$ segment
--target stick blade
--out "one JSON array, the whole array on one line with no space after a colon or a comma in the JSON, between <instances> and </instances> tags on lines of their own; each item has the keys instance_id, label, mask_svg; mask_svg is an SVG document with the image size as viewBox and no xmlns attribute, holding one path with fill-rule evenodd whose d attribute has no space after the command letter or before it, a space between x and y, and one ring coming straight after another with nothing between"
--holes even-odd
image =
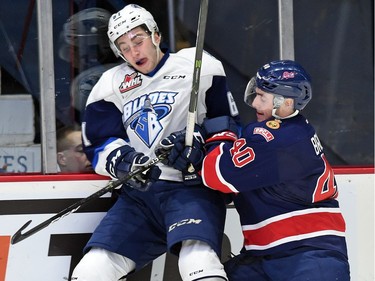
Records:
<instances>
[{"instance_id":1,"label":"stick blade","mask_svg":"<svg viewBox=\"0 0 375 281\"><path fill-rule=\"evenodd\" d=\"M33 220L30 220L24 224L12 237L11 240L11 244L15 244L23 240L24 238L22 234L22 231L29 226L32 221Z\"/></svg>"}]
</instances>

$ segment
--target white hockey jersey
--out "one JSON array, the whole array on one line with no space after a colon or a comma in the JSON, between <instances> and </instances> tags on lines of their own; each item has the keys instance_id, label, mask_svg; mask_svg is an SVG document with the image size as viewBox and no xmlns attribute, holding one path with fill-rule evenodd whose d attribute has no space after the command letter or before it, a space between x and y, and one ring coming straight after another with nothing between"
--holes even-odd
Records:
<instances>
[{"instance_id":1,"label":"white hockey jersey","mask_svg":"<svg viewBox=\"0 0 375 281\"><path fill-rule=\"evenodd\" d=\"M103 175L110 175L106 169L107 163L107 156L115 149L124 145L130 145L137 151L145 154L151 157L155 157L154 150L161 140L174 132L186 128L187 116L192 85L195 56L195 48L187 48L172 55L167 51L159 64L153 72L146 75L138 72L125 63L115 67L105 72L94 87L88 98L84 115L82 126L84 149L96 172ZM228 89L225 73L221 62L205 52L203 53L196 119L196 123L201 124L204 118L210 118L226 115L238 118L238 110L232 95ZM159 179L182 181L181 172L159 163L162 173Z\"/></svg>"}]
</instances>

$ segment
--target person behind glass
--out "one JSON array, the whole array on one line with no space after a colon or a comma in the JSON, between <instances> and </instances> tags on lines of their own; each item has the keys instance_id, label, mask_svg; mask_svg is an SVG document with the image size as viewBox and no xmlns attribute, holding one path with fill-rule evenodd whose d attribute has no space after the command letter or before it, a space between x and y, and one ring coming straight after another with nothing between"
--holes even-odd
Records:
<instances>
[{"instance_id":1,"label":"person behind glass","mask_svg":"<svg viewBox=\"0 0 375 281\"><path fill-rule=\"evenodd\" d=\"M237 137L237 130L235 126L227 130L218 129L214 118L204 122L203 126L208 133L205 148L208 152L203 161L201 173L204 184L210 188L228 194L233 194L235 206L239 214L244 240L244 244L240 254L224 263L229 281L257 280L290 281L310 280L315 281L350 280L350 273L345 235L346 226L337 201L338 190L333 170L324 153L322 145L314 128L300 112L308 104L312 97L312 92L310 76L300 64L291 60L278 60L265 64L248 83L245 93L245 102L255 110L257 121L249 124L243 128L241 137Z\"/></svg>"},{"instance_id":2,"label":"person behind glass","mask_svg":"<svg viewBox=\"0 0 375 281\"><path fill-rule=\"evenodd\" d=\"M80 130L69 127L64 127L58 130L56 135L57 143L57 161L60 172L67 173L90 172L94 170L93 169L91 164L87 158L83 150L81 137L82 135Z\"/></svg>"},{"instance_id":3,"label":"person behind glass","mask_svg":"<svg viewBox=\"0 0 375 281\"><path fill-rule=\"evenodd\" d=\"M108 70L103 74L90 93L86 104L83 128L84 149L96 172L114 178L122 178L134 169L148 164L155 157L160 141L173 132L180 131L174 136L178 139L185 138L184 133L192 84L195 54L195 48L183 49L176 53L170 53L167 49L160 47L161 37L158 27L151 13L138 5L130 4L110 17L108 28L108 35L114 51L117 55L124 59L125 63ZM162 163L153 166L144 173L134 177L121 187L121 193L115 203L97 227L83 250L85 254L74 270L71 279L77 281L117 281L142 268L167 251L177 255L179 272L183 281L203 280L212 281L228 280L220 258L226 211L225 196L219 192L203 188L200 178L194 174L187 174L188 167L204 157L199 149L197 154L189 153L189 147L183 147L185 158L178 164L183 173ZM201 71L201 77L197 110L197 122L201 124L204 118L227 117L231 116L239 122L238 111L232 96L228 89L224 70L221 62L204 52ZM198 125L193 147L203 146Z\"/></svg>"}]
</instances>

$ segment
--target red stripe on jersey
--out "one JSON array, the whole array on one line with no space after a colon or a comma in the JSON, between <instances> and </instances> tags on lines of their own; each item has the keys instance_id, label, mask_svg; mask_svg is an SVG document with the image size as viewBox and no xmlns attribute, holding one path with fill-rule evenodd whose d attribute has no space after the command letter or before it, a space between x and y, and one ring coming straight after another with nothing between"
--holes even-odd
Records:
<instances>
[{"instance_id":1,"label":"red stripe on jersey","mask_svg":"<svg viewBox=\"0 0 375 281\"><path fill-rule=\"evenodd\" d=\"M224 193L229 193L238 192L230 183L226 182L221 174L219 164L223 151L222 150L223 143L222 143L210 152L205 158L203 162L201 174L204 184L212 189L218 190Z\"/></svg>"},{"instance_id":2,"label":"red stripe on jersey","mask_svg":"<svg viewBox=\"0 0 375 281\"><path fill-rule=\"evenodd\" d=\"M326 235L345 236L345 222L339 209L325 208L319 208L317 209L309 209L279 216L255 225L247 225L243 226L244 244L246 249L262 250L271 248L285 243Z\"/></svg>"}]
</instances>

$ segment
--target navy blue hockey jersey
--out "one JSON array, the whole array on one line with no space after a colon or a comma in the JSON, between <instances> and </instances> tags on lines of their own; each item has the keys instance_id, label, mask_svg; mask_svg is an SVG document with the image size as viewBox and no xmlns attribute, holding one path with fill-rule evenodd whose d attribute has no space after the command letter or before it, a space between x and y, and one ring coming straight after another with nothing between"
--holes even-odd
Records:
<instances>
[{"instance_id":1,"label":"navy blue hockey jersey","mask_svg":"<svg viewBox=\"0 0 375 281\"><path fill-rule=\"evenodd\" d=\"M244 240L244 249L250 251L255 255L265 255L302 246L310 246L318 248L338 250L346 255L345 228L345 223L336 199L338 192L332 168L325 157L321 143L314 129L301 114L288 119L263 121L250 124L244 128L242 137L233 143L222 143L209 152L204 161L202 171L202 178L208 187L227 193L234 193L234 203L240 216Z\"/></svg>"}]
</instances>

